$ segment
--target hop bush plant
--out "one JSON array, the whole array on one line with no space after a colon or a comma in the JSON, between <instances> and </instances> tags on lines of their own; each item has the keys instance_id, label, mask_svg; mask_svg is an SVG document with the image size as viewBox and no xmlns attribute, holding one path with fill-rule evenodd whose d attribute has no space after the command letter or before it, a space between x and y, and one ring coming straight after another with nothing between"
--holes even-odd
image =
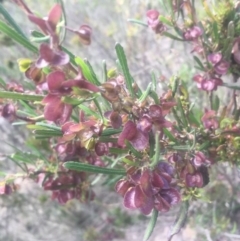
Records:
<instances>
[{"instance_id":1,"label":"hop bush plant","mask_svg":"<svg viewBox=\"0 0 240 241\"><path fill-rule=\"evenodd\" d=\"M98 77L90 63L66 49L64 43L66 31L76 34L83 45L90 45L93 28L84 24L75 29L65 25L64 5L60 0L52 8L46 17L36 16L23 0L12 1L25 12L30 20L38 28L31 33L38 45L31 42L22 31L14 20L0 4L0 10L6 21L0 21L0 31L34 54L35 58L29 59L28 54L18 61L19 69L32 83L35 89L26 89L19 83L5 83L2 78L0 83L1 115L11 122L21 121L41 143L38 147L43 154L39 156L18 152L10 156L21 167L22 173L7 175L1 183L0 194L8 195L17 190L15 179L20 177L32 179L41 185L43 189L52 191L52 198L63 205L73 198L85 203L93 200L95 196L93 184L99 174L104 174L115 181L115 190L123 199L123 205L129 209L137 209L145 215L152 215L144 240L148 240L153 230L159 212L167 212L176 204L181 205L180 212L168 240L181 229L186 219L190 202L200 198L200 190L210 182L209 173L211 166L219 162L226 162L239 166L240 127L239 120L240 111L238 94L239 86L237 82L240 72L239 66L240 62L240 1L222 0L215 3L175 0L166 1L168 13L163 14L157 9L146 10L146 22L132 19L129 21L151 28L153 34L157 34L189 45L197 72L190 81L196 82L196 88L207 96L207 106L200 111L190 102L192 98L185 83L177 75L169 79L167 89L159 95L159 84L155 75L145 90L141 89L130 73L123 47L118 42L115 47L117 58L117 71L108 70L105 63L103 70L104 76L103 81ZM217 92L219 88L229 90L231 100L226 106ZM203 4L204 16L199 19L195 4Z\"/></svg>"}]
</instances>

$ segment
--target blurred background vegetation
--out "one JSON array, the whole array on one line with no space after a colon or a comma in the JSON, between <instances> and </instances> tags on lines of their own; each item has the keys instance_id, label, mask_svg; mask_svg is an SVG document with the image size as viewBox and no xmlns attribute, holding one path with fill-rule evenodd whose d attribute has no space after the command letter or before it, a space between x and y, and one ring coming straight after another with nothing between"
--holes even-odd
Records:
<instances>
[{"instance_id":1,"label":"blurred background vegetation","mask_svg":"<svg viewBox=\"0 0 240 241\"><path fill-rule=\"evenodd\" d=\"M172 75L178 75L186 85L193 101L198 108L204 108L203 94L198 92L191 79L195 72L190 52L190 46L154 34L150 29L128 22L127 19L132 18L146 20L146 10L155 8L165 15L162 5L165 1L147 0L64 0L68 27L77 28L82 24L89 24L93 29L92 45L86 47L81 44L76 36L68 34L64 45L76 55L89 60L98 74L102 76L102 61L105 60L109 69L116 67L115 43L119 42L124 46L131 72L136 81L144 88L151 79L151 74L155 73L159 83L159 92L163 91ZM28 180L24 180L18 192L10 196L0 196L0 240L9 241L59 241L64 240L75 241L141 240L149 218L141 215L137 212L130 212L122 207L122 199L113 191L114 184L96 188L97 199L89 204L81 204L76 201L72 201L63 206L51 201L47 192L43 192L38 185ZM211 181L203 191L201 200L191 204L188 220L183 231L172 240L181 241L217 241L240 240L240 202L239 171L225 164L220 164L211 169ZM12 126L0 118L1 143L0 148L0 172L13 173L17 171L17 166L3 155L13 153L17 148L28 151L27 145L31 140L27 131L21 126ZM1 61L0 66L0 76L7 82L16 82L25 85L30 84L18 70L17 59L35 57L0 32ZM179 208L177 207L169 213L160 215L155 229L150 241L165 240ZM35 28L19 8L9 0L1 2L22 28L25 33L30 36L30 30ZM40 15L45 16L55 1L25 0L30 8ZM224 98L227 94L221 93Z\"/></svg>"}]
</instances>

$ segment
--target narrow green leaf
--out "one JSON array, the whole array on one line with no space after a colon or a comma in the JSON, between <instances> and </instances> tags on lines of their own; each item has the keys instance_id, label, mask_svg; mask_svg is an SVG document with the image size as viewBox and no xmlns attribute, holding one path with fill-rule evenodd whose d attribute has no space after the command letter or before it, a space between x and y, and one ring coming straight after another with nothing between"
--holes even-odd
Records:
<instances>
[{"instance_id":1,"label":"narrow green leaf","mask_svg":"<svg viewBox=\"0 0 240 241\"><path fill-rule=\"evenodd\" d=\"M168 129L164 128L163 130L164 134L168 137L170 141L178 143L177 142L177 141L170 131Z\"/></svg>"},{"instance_id":2,"label":"narrow green leaf","mask_svg":"<svg viewBox=\"0 0 240 241\"><path fill-rule=\"evenodd\" d=\"M6 84L4 80L0 77L0 87L1 85L4 89L6 86Z\"/></svg>"},{"instance_id":3,"label":"narrow green leaf","mask_svg":"<svg viewBox=\"0 0 240 241\"><path fill-rule=\"evenodd\" d=\"M74 98L67 96L65 96L60 99L65 103L68 104L75 106L79 105L87 101L92 100L95 98L85 99L80 99Z\"/></svg>"},{"instance_id":4,"label":"narrow green leaf","mask_svg":"<svg viewBox=\"0 0 240 241\"><path fill-rule=\"evenodd\" d=\"M220 100L217 94L213 94L212 103L212 109L216 111L217 112L219 108L220 104Z\"/></svg>"},{"instance_id":5,"label":"narrow green leaf","mask_svg":"<svg viewBox=\"0 0 240 241\"><path fill-rule=\"evenodd\" d=\"M104 59L102 63L103 67L102 74L103 74L103 78L101 79L103 79L103 83L105 83L107 81L108 77L107 69L107 65L105 60Z\"/></svg>"},{"instance_id":6,"label":"narrow green leaf","mask_svg":"<svg viewBox=\"0 0 240 241\"><path fill-rule=\"evenodd\" d=\"M154 155L155 140L152 130L149 135L149 144L150 148L149 149L149 155L151 159Z\"/></svg>"},{"instance_id":7,"label":"narrow green leaf","mask_svg":"<svg viewBox=\"0 0 240 241\"><path fill-rule=\"evenodd\" d=\"M126 141L126 145L128 149L132 152L133 155L138 158L142 158L142 156L141 152L137 151L131 144L129 141Z\"/></svg>"},{"instance_id":8,"label":"narrow green leaf","mask_svg":"<svg viewBox=\"0 0 240 241\"><path fill-rule=\"evenodd\" d=\"M34 134L43 136L45 135L47 137L62 136L62 132L61 132L54 130L36 130L35 129Z\"/></svg>"},{"instance_id":9,"label":"narrow green leaf","mask_svg":"<svg viewBox=\"0 0 240 241\"><path fill-rule=\"evenodd\" d=\"M13 40L15 41L26 48L27 49L35 53L38 53L38 48L33 45L24 37L17 32L12 29L5 23L1 21L0 22L0 31L7 35L9 37Z\"/></svg>"},{"instance_id":10,"label":"narrow green leaf","mask_svg":"<svg viewBox=\"0 0 240 241\"><path fill-rule=\"evenodd\" d=\"M200 69L200 70L204 70L204 66L200 60L197 56L193 56L193 57L195 61L198 65Z\"/></svg>"},{"instance_id":11,"label":"narrow green leaf","mask_svg":"<svg viewBox=\"0 0 240 241\"><path fill-rule=\"evenodd\" d=\"M169 238L168 236L168 241L171 241L174 235L176 235L182 228L185 224L187 218L189 206L189 202L188 201L184 201L184 203L183 201L177 217L173 226L170 233Z\"/></svg>"},{"instance_id":12,"label":"narrow green leaf","mask_svg":"<svg viewBox=\"0 0 240 241\"><path fill-rule=\"evenodd\" d=\"M188 114L188 119L190 123L196 125L196 126L200 126L200 120L197 119L197 115L196 117L192 111L191 110Z\"/></svg>"},{"instance_id":13,"label":"narrow green leaf","mask_svg":"<svg viewBox=\"0 0 240 241\"><path fill-rule=\"evenodd\" d=\"M61 29L59 36L60 38L59 37L60 41L60 45L65 39L66 35L66 28L64 26L67 26L67 21L65 8L64 3L62 0L54 0L61 5L62 11L61 21L63 22L63 26Z\"/></svg>"},{"instance_id":14,"label":"narrow green leaf","mask_svg":"<svg viewBox=\"0 0 240 241\"><path fill-rule=\"evenodd\" d=\"M124 169L120 169L108 168L96 166L88 164L76 162L68 161L70 162L66 162L62 165L66 168L70 170L79 171L83 171L93 173L99 173L111 175L113 174L116 175L122 175L126 174L126 171Z\"/></svg>"},{"instance_id":15,"label":"narrow green leaf","mask_svg":"<svg viewBox=\"0 0 240 241\"><path fill-rule=\"evenodd\" d=\"M206 150L206 148L210 146L211 142L209 141L207 141L205 142L199 146L198 150L201 151L202 150Z\"/></svg>"},{"instance_id":16,"label":"narrow green leaf","mask_svg":"<svg viewBox=\"0 0 240 241\"><path fill-rule=\"evenodd\" d=\"M128 19L127 21L129 22L138 24L143 26L148 27L148 24L140 20L134 19Z\"/></svg>"},{"instance_id":17,"label":"narrow green leaf","mask_svg":"<svg viewBox=\"0 0 240 241\"><path fill-rule=\"evenodd\" d=\"M160 15L159 18L160 21L165 24L171 27L173 26L172 22L165 17L166 16Z\"/></svg>"},{"instance_id":18,"label":"narrow green leaf","mask_svg":"<svg viewBox=\"0 0 240 241\"><path fill-rule=\"evenodd\" d=\"M155 135L155 153L153 157L152 163L150 165L151 167L155 167L158 163L160 159L160 144L159 137L160 133L157 131Z\"/></svg>"},{"instance_id":19,"label":"narrow green leaf","mask_svg":"<svg viewBox=\"0 0 240 241\"><path fill-rule=\"evenodd\" d=\"M2 3L0 3L0 12L4 17L8 23L12 26L15 31L23 37L27 39L26 35L23 32L19 26L16 22L4 7Z\"/></svg>"},{"instance_id":20,"label":"narrow green leaf","mask_svg":"<svg viewBox=\"0 0 240 241\"><path fill-rule=\"evenodd\" d=\"M149 83L146 90L144 91L139 99L139 102L144 102L149 95L150 92L152 87L152 83Z\"/></svg>"},{"instance_id":21,"label":"narrow green leaf","mask_svg":"<svg viewBox=\"0 0 240 241\"><path fill-rule=\"evenodd\" d=\"M118 134L122 131L122 129L118 129L108 128L104 130L103 129L101 136L109 136L113 135Z\"/></svg>"},{"instance_id":22,"label":"narrow green leaf","mask_svg":"<svg viewBox=\"0 0 240 241\"><path fill-rule=\"evenodd\" d=\"M28 116L29 115L36 117L37 115L36 111L27 101L19 100L20 104L24 107L24 109Z\"/></svg>"},{"instance_id":23,"label":"narrow green leaf","mask_svg":"<svg viewBox=\"0 0 240 241\"><path fill-rule=\"evenodd\" d=\"M160 104L160 100L156 92L157 91L153 91L153 89L149 94L152 99L154 100L155 104L159 105Z\"/></svg>"},{"instance_id":24,"label":"narrow green leaf","mask_svg":"<svg viewBox=\"0 0 240 241\"><path fill-rule=\"evenodd\" d=\"M112 154L121 155L125 154L129 151L127 149L113 148L109 148L109 152Z\"/></svg>"},{"instance_id":25,"label":"narrow green leaf","mask_svg":"<svg viewBox=\"0 0 240 241\"><path fill-rule=\"evenodd\" d=\"M93 79L94 79L94 84L98 86L102 85L101 84L98 79L96 73L94 71L92 66L88 60L85 60L85 62L87 65L89 69Z\"/></svg>"},{"instance_id":26,"label":"narrow green leaf","mask_svg":"<svg viewBox=\"0 0 240 241\"><path fill-rule=\"evenodd\" d=\"M165 32L162 33L163 35L170 38L174 40L181 41L185 41L185 40L178 37L170 33L165 31Z\"/></svg>"},{"instance_id":27,"label":"narrow green leaf","mask_svg":"<svg viewBox=\"0 0 240 241\"><path fill-rule=\"evenodd\" d=\"M179 78L176 76L174 76L172 82L172 96L174 97L177 91L179 84Z\"/></svg>"},{"instance_id":28,"label":"narrow green leaf","mask_svg":"<svg viewBox=\"0 0 240 241\"><path fill-rule=\"evenodd\" d=\"M18 167L20 167L21 170L26 173L27 172L27 168L26 170L25 165L21 165L19 162L19 161L16 160L10 156L11 157L7 157L14 162Z\"/></svg>"},{"instance_id":29,"label":"narrow green leaf","mask_svg":"<svg viewBox=\"0 0 240 241\"><path fill-rule=\"evenodd\" d=\"M183 125L182 124L182 121L178 115L176 109L177 108L172 108L172 112L174 116L175 120L176 119L178 127L179 126Z\"/></svg>"},{"instance_id":30,"label":"narrow green leaf","mask_svg":"<svg viewBox=\"0 0 240 241\"><path fill-rule=\"evenodd\" d=\"M90 116L94 116L98 119L102 118L101 117L97 112L92 110L88 107L84 105L81 104L77 106L79 107L79 108L84 111L84 113Z\"/></svg>"},{"instance_id":31,"label":"narrow green leaf","mask_svg":"<svg viewBox=\"0 0 240 241\"><path fill-rule=\"evenodd\" d=\"M122 46L118 43L115 46L115 48L117 55L119 61L125 78L127 89L129 90L130 94L133 98L134 95L134 92L132 84L133 84L133 79L131 75L130 74L128 66L126 57Z\"/></svg>"},{"instance_id":32,"label":"narrow green leaf","mask_svg":"<svg viewBox=\"0 0 240 241\"><path fill-rule=\"evenodd\" d=\"M93 74L93 72L92 68L90 69L88 64L82 59L79 57L75 57L75 63L79 66L80 66L84 76L88 81L96 85L99 85L100 84L98 80L97 79L95 74Z\"/></svg>"},{"instance_id":33,"label":"narrow green leaf","mask_svg":"<svg viewBox=\"0 0 240 241\"><path fill-rule=\"evenodd\" d=\"M50 40L50 36L46 36L42 37L30 37L30 40L31 42L42 43L48 42Z\"/></svg>"},{"instance_id":34,"label":"narrow green leaf","mask_svg":"<svg viewBox=\"0 0 240 241\"><path fill-rule=\"evenodd\" d=\"M175 145L170 147L175 150L183 150L184 151L192 149L191 148L191 146L187 145L178 145L180 146Z\"/></svg>"},{"instance_id":35,"label":"narrow green leaf","mask_svg":"<svg viewBox=\"0 0 240 241\"><path fill-rule=\"evenodd\" d=\"M107 142L117 143L118 139L116 138L112 138L108 136L100 136L99 139L100 142L102 142L109 143Z\"/></svg>"},{"instance_id":36,"label":"narrow green leaf","mask_svg":"<svg viewBox=\"0 0 240 241\"><path fill-rule=\"evenodd\" d=\"M29 94L21 93L6 91L0 91L0 98L4 98L9 99L18 100L35 101L41 101L44 97L45 96L39 95L33 95Z\"/></svg>"},{"instance_id":37,"label":"narrow green leaf","mask_svg":"<svg viewBox=\"0 0 240 241\"><path fill-rule=\"evenodd\" d=\"M94 103L96 106L101 117L102 123L104 123L104 118L100 104L98 101L99 100L94 99L94 101L93 99Z\"/></svg>"},{"instance_id":38,"label":"narrow green leaf","mask_svg":"<svg viewBox=\"0 0 240 241\"><path fill-rule=\"evenodd\" d=\"M218 25L216 21L214 21L212 25L214 38L217 43L218 43L219 39Z\"/></svg>"},{"instance_id":39,"label":"narrow green leaf","mask_svg":"<svg viewBox=\"0 0 240 241\"><path fill-rule=\"evenodd\" d=\"M20 163L27 163L32 164L36 162L37 161L36 156L31 154L32 153L24 153L16 152L18 153L14 153L12 156L11 154L11 158L15 160Z\"/></svg>"},{"instance_id":40,"label":"narrow green leaf","mask_svg":"<svg viewBox=\"0 0 240 241\"><path fill-rule=\"evenodd\" d=\"M155 227L157 221L158 215L159 212L155 209L154 209L152 213L152 215L149 223L144 235L144 239L142 240L147 241L149 239Z\"/></svg>"},{"instance_id":41,"label":"narrow green leaf","mask_svg":"<svg viewBox=\"0 0 240 241\"><path fill-rule=\"evenodd\" d=\"M53 125L41 122L37 122L36 124L35 122L35 125L47 128L48 129L56 130L57 131L61 131L61 128L55 125Z\"/></svg>"},{"instance_id":42,"label":"narrow green leaf","mask_svg":"<svg viewBox=\"0 0 240 241\"><path fill-rule=\"evenodd\" d=\"M153 91L157 91L157 81L156 76L153 70L151 73L152 87Z\"/></svg>"},{"instance_id":43,"label":"narrow green leaf","mask_svg":"<svg viewBox=\"0 0 240 241\"><path fill-rule=\"evenodd\" d=\"M180 110L181 118L182 122L185 128L189 127L188 126L188 122L183 108L182 103L180 98L178 98L178 106L177 104L178 108L179 112Z\"/></svg>"}]
</instances>

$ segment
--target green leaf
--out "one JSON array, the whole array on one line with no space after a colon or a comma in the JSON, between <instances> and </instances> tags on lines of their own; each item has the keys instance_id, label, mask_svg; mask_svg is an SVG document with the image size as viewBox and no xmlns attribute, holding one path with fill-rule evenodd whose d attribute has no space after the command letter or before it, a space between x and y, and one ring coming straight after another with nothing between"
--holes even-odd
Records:
<instances>
[{"instance_id":1,"label":"green leaf","mask_svg":"<svg viewBox=\"0 0 240 241\"><path fill-rule=\"evenodd\" d=\"M159 97L158 96L156 92L152 90L149 94L152 99L154 100L155 104L159 105L160 103Z\"/></svg>"},{"instance_id":2,"label":"green leaf","mask_svg":"<svg viewBox=\"0 0 240 241\"><path fill-rule=\"evenodd\" d=\"M171 27L173 26L172 22L165 17L166 16L160 15L159 18L160 21L165 24Z\"/></svg>"},{"instance_id":3,"label":"green leaf","mask_svg":"<svg viewBox=\"0 0 240 241\"><path fill-rule=\"evenodd\" d=\"M170 141L174 142L178 142L177 141L170 131L168 129L164 128L163 130L164 134L168 137Z\"/></svg>"},{"instance_id":4,"label":"green leaf","mask_svg":"<svg viewBox=\"0 0 240 241\"><path fill-rule=\"evenodd\" d=\"M113 148L109 148L109 152L112 154L121 155L125 154L129 151L127 149Z\"/></svg>"},{"instance_id":5,"label":"green leaf","mask_svg":"<svg viewBox=\"0 0 240 241\"><path fill-rule=\"evenodd\" d=\"M213 94L212 103L212 109L216 111L217 112L219 108L220 104L220 100L217 94Z\"/></svg>"},{"instance_id":6,"label":"green leaf","mask_svg":"<svg viewBox=\"0 0 240 241\"><path fill-rule=\"evenodd\" d=\"M65 96L61 98L61 102L62 101L67 104L69 104L75 106L79 105L85 102L93 100L95 97L87 99L80 99L74 98L67 96Z\"/></svg>"},{"instance_id":7,"label":"green leaf","mask_svg":"<svg viewBox=\"0 0 240 241\"><path fill-rule=\"evenodd\" d=\"M128 19L127 21L129 22L138 24L143 26L148 27L148 24L140 20L134 19Z\"/></svg>"},{"instance_id":8,"label":"green leaf","mask_svg":"<svg viewBox=\"0 0 240 241\"><path fill-rule=\"evenodd\" d=\"M174 97L177 91L179 84L179 78L176 76L174 76L172 80L172 96Z\"/></svg>"},{"instance_id":9,"label":"green leaf","mask_svg":"<svg viewBox=\"0 0 240 241\"><path fill-rule=\"evenodd\" d=\"M94 99L94 101L93 99L94 103L96 106L101 117L102 123L104 123L104 118L100 104L98 101L99 100Z\"/></svg>"},{"instance_id":10,"label":"green leaf","mask_svg":"<svg viewBox=\"0 0 240 241\"><path fill-rule=\"evenodd\" d=\"M117 143L118 139L116 138L112 138L108 136L100 136L99 139L100 142L102 142L109 143L107 142Z\"/></svg>"},{"instance_id":11,"label":"green leaf","mask_svg":"<svg viewBox=\"0 0 240 241\"><path fill-rule=\"evenodd\" d=\"M107 81L108 77L107 69L107 65L105 60L104 59L102 63L103 67L102 74L103 74L103 78L101 79L103 79L103 83L105 83Z\"/></svg>"},{"instance_id":12,"label":"green leaf","mask_svg":"<svg viewBox=\"0 0 240 241\"><path fill-rule=\"evenodd\" d=\"M94 84L98 86L102 85L101 84L98 79L96 73L94 71L92 66L88 60L85 60L85 62L87 65L94 80Z\"/></svg>"},{"instance_id":13,"label":"green leaf","mask_svg":"<svg viewBox=\"0 0 240 241\"><path fill-rule=\"evenodd\" d=\"M100 83L97 79L95 74L92 69L93 68L88 66L91 65L79 57L75 57L75 63L80 66L84 76L88 81L96 85L100 85Z\"/></svg>"},{"instance_id":14,"label":"green leaf","mask_svg":"<svg viewBox=\"0 0 240 241\"><path fill-rule=\"evenodd\" d=\"M178 102L177 106L179 111L180 111L181 119L184 126L186 129L188 126L188 122L183 108L182 103L180 98L178 98Z\"/></svg>"},{"instance_id":15,"label":"green leaf","mask_svg":"<svg viewBox=\"0 0 240 241\"><path fill-rule=\"evenodd\" d=\"M202 150L206 150L206 148L208 148L210 146L211 142L209 141L207 141L205 142L199 146L198 150L201 151Z\"/></svg>"},{"instance_id":16,"label":"green leaf","mask_svg":"<svg viewBox=\"0 0 240 241\"><path fill-rule=\"evenodd\" d=\"M149 95L150 92L152 87L152 83L149 83L147 87L146 91L144 91L139 99L139 102L144 102Z\"/></svg>"},{"instance_id":17,"label":"green leaf","mask_svg":"<svg viewBox=\"0 0 240 241\"><path fill-rule=\"evenodd\" d=\"M93 173L99 173L111 175L113 174L116 175L122 175L126 174L126 171L124 169L120 169L108 168L96 166L88 164L76 162L68 161L70 162L66 162L62 165L66 168L70 170L79 171L81 171Z\"/></svg>"},{"instance_id":18,"label":"green leaf","mask_svg":"<svg viewBox=\"0 0 240 241\"><path fill-rule=\"evenodd\" d=\"M152 163L150 165L151 167L155 167L158 163L160 159L160 144L159 137L160 133L157 131L155 135L155 153L153 157Z\"/></svg>"},{"instance_id":19,"label":"green leaf","mask_svg":"<svg viewBox=\"0 0 240 241\"><path fill-rule=\"evenodd\" d=\"M131 75L130 74L128 66L126 57L122 46L118 43L115 46L115 48L117 55L119 61L125 78L127 89L129 90L130 94L133 98L134 95L134 92L132 84L133 84L133 79Z\"/></svg>"},{"instance_id":20,"label":"green leaf","mask_svg":"<svg viewBox=\"0 0 240 241\"><path fill-rule=\"evenodd\" d=\"M6 84L4 80L0 77L0 87L1 85L4 89L6 86Z\"/></svg>"},{"instance_id":21,"label":"green leaf","mask_svg":"<svg viewBox=\"0 0 240 241\"><path fill-rule=\"evenodd\" d=\"M19 100L36 101L41 101L44 97L45 96L39 95L33 95L29 94L21 93L6 91L0 91L0 98L3 98L15 100Z\"/></svg>"},{"instance_id":22,"label":"green leaf","mask_svg":"<svg viewBox=\"0 0 240 241\"><path fill-rule=\"evenodd\" d=\"M55 125L53 125L41 122L34 123L36 124L34 125L39 126L44 127L51 130L55 130L61 132L61 128Z\"/></svg>"},{"instance_id":23,"label":"green leaf","mask_svg":"<svg viewBox=\"0 0 240 241\"><path fill-rule=\"evenodd\" d=\"M162 33L162 35L163 35L170 38L174 40L181 41L185 41L185 40L178 37L170 33L165 31L165 32Z\"/></svg>"},{"instance_id":24,"label":"green leaf","mask_svg":"<svg viewBox=\"0 0 240 241\"><path fill-rule=\"evenodd\" d=\"M4 7L3 4L0 3L0 12L4 17L8 23L12 26L15 31L23 37L27 39L26 35L23 32L19 26L8 12Z\"/></svg>"},{"instance_id":25,"label":"green leaf","mask_svg":"<svg viewBox=\"0 0 240 241\"><path fill-rule=\"evenodd\" d=\"M101 117L97 112L92 110L86 106L81 104L77 106L79 107L79 108L84 111L84 113L90 116L94 116L98 119L102 118Z\"/></svg>"},{"instance_id":26,"label":"green leaf","mask_svg":"<svg viewBox=\"0 0 240 241\"><path fill-rule=\"evenodd\" d=\"M156 76L153 70L151 73L152 87L153 91L157 91L157 81Z\"/></svg>"},{"instance_id":27,"label":"green leaf","mask_svg":"<svg viewBox=\"0 0 240 241\"><path fill-rule=\"evenodd\" d=\"M147 241L149 239L155 227L158 216L158 212L159 213L155 208L152 213L152 215L149 223L144 235L144 239L142 240Z\"/></svg>"},{"instance_id":28,"label":"green leaf","mask_svg":"<svg viewBox=\"0 0 240 241\"><path fill-rule=\"evenodd\" d=\"M188 201L184 201L184 203L183 201L177 217L173 226L171 230L171 232L168 238L168 241L171 241L174 235L178 233L179 233L179 232L185 224L187 218L189 206L189 202Z\"/></svg>"},{"instance_id":29,"label":"green leaf","mask_svg":"<svg viewBox=\"0 0 240 241\"><path fill-rule=\"evenodd\" d=\"M213 33L215 41L216 42L218 43L219 39L218 25L216 21L214 21L212 25L213 31Z\"/></svg>"},{"instance_id":30,"label":"green leaf","mask_svg":"<svg viewBox=\"0 0 240 241\"><path fill-rule=\"evenodd\" d=\"M61 29L59 36L60 41L60 45L63 42L66 36L66 28L64 26L68 26L67 25L66 13L64 3L62 0L54 0L61 5L62 13L61 19L63 23L63 26Z\"/></svg>"},{"instance_id":31,"label":"green leaf","mask_svg":"<svg viewBox=\"0 0 240 241\"><path fill-rule=\"evenodd\" d=\"M38 53L38 48L33 45L24 37L17 32L10 28L7 24L2 21L0 21L0 31L7 35L9 37L13 40L15 41L26 48L27 49L35 53Z\"/></svg>"},{"instance_id":32,"label":"green leaf","mask_svg":"<svg viewBox=\"0 0 240 241\"><path fill-rule=\"evenodd\" d=\"M197 56L193 56L193 57L195 61L198 65L200 69L200 70L204 70L205 69L204 66L200 60Z\"/></svg>"},{"instance_id":33,"label":"green leaf","mask_svg":"<svg viewBox=\"0 0 240 241\"><path fill-rule=\"evenodd\" d=\"M142 156L141 152L137 151L131 144L129 141L126 141L126 145L129 151L130 150L134 156L138 158L142 158Z\"/></svg>"},{"instance_id":34,"label":"green leaf","mask_svg":"<svg viewBox=\"0 0 240 241\"><path fill-rule=\"evenodd\" d=\"M46 138L51 137L58 136L62 136L62 132L61 132L54 130L36 130L35 129L34 134L42 136L46 136Z\"/></svg>"},{"instance_id":35,"label":"green leaf","mask_svg":"<svg viewBox=\"0 0 240 241\"><path fill-rule=\"evenodd\" d=\"M181 151L187 151L191 149L191 146L187 145L175 145L170 147L175 150L181 150L179 151L183 150Z\"/></svg>"},{"instance_id":36,"label":"green leaf","mask_svg":"<svg viewBox=\"0 0 240 241\"><path fill-rule=\"evenodd\" d=\"M118 134L122 131L122 129L118 129L108 128L104 130L103 129L101 136L109 136L113 135Z\"/></svg>"},{"instance_id":37,"label":"green leaf","mask_svg":"<svg viewBox=\"0 0 240 241\"><path fill-rule=\"evenodd\" d=\"M194 114L191 110L188 114L188 118L190 123L196 125L196 126L200 126L200 120L198 120L196 115L194 115Z\"/></svg>"},{"instance_id":38,"label":"green leaf","mask_svg":"<svg viewBox=\"0 0 240 241\"><path fill-rule=\"evenodd\" d=\"M50 40L50 36L45 36L43 37L30 37L30 41L32 42L41 43L45 43L49 41Z\"/></svg>"}]
</instances>

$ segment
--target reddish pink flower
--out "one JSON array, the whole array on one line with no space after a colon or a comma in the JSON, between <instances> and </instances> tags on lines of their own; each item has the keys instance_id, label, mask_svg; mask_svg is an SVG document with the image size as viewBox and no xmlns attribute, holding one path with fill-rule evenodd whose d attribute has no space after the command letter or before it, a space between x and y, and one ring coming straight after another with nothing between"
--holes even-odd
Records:
<instances>
[{"instance_id":1,"label":"reddish pink flower","mask_svg":"<svg viewBox=\"0 0 240 241\"><path fill-rule=\"evenodd\" d=\"M28 14L28 16L31 22L35 23L46 35L48 34L53 35L51 34L55 33L56 27L58 23L60 20L62 13L61 5L59 4L55 4L51 10L46 18L42 18L38 17L31 13Z\"/></svg>"},{"instance_id":2,"label":"reddish pink flower","mask_svg":"<svg viewBox=\"0 0 240 241\"><path fill-rule=\"evenodd\" d=\"M222 85L223 83L223 82L220 78L214 77L209 77L203 76L199 74L198 74L194 76L193 79L197 84L197 87L200 89L207 91L212 91L217 90L217 87Z\"/></svg>"},{"instance_id":3,"label":"reddish pink flower","mask_svg":"<svg viewBox=\"0 0 240 241\"><path fill-rule=\"evenodd\" d=\"M222 75L226 74L230 65L226 60L222 59L222 54L220 53L213 53L208 55L208 61L214 65L214 69L217 74Z\"/></svg>"},{"instance_id":4,"label":"reddish pink flower","mask_svg":"<svg viewBox=\"0 0 240 241\"><path fill-rule=\"evenodd\" d=\"M37 60L35 64L36 67L40 69L49 66L47 65L60 66L65 65L69 63L70 60L69 55L62 51L58 49L54 49L51 47L46 43L42 43L40 46L40 51L39 49L40 56Z\"/></svg>"},{"instance_id":5,"label":"reddish pink flower","mask_svg":"<svg viewBox=\"0 0 240 241\"><path fill-rule=\"evenodd\" d=\"M128 121L125 125L118 139L118 145L123 147L125 144L125 140L127 140L132 144L135 149L141 151L143 150L148 146L149 142L149 137L148 133L144 132L142 132L136 124L131 121Z\"/></svg>"},{"instance_id":6,"label":"reddish pink flower","mask_svg":"<svg viewBox=\"0 0 240 241\"><path fill-rule=\"evenodd\" d=\"M156 33L160 33L160 34L166 30L166 28L163 23L159 20L159 12L156 10L149 10L146 15L147 15L148 26L152 28L155 32Z\"/></svg>"},{"instance_id":7,"label":"reddish pink flower","mask_svg":"<svg viewBox=\"0 0 240 241\"><path fill-rule=\"evenodd\" d=\"M192 41L196 40L197 39L201 36L203 32L201 28L197 26L193 26L192 28L187 29L183 35L185 40Z\"/></svg>"},{"instance_id":8,"label":"reddish pink flower","mask_svg":"<svg viewBox=\"0 0 240 241\"><path fill-rule=\"evenodd\" d=\"M171 186L173 171L172 167L166 163L162 162L156 169L152 171L148 169L143 170L139 169L135 170L132 168L128 171L128 175L127 179L122 179L117 182L115 189L119 194L123 196L124 200L124 207L131 209L139 209L144 215L148 215L155 208L159 211L168 211L172 205L176 204L181 200L179 191Z\"/></svg>"},{"instance_id":9,"label":"reddish pink flower","mask_svg":"<svg viewBox=\"0 0 240 241\"><path fill-rule=\"evenodd\" d=\"M205 110L205 112L201 119L205 128L209 130L214 130L218 128L218 123L215 111L213 110Z\"/></svg>"},{"instance_id":10,"label":"reddish pink flower","mask_svg":"<svg viewBox=\"0 0 240 241\"><path fill-rule=\"evenodd\" d=\"M196 168L197 167L204 165L209 165L211 163L208 159L204 154L203 152L197 151L195 154L194 159L193 157L192 162Z\"/></svg>"}]
</instances>

